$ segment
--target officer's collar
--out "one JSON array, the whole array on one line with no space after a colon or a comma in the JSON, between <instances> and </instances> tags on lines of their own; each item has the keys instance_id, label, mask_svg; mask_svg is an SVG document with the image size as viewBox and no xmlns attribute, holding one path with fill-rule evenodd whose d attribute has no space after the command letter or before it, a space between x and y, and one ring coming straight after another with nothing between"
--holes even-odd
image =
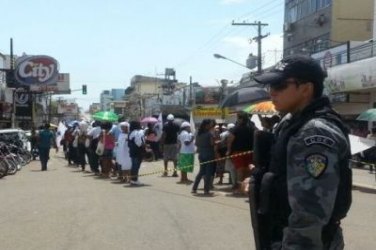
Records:
<instances>
[{"instance_id":1,"label":"officer's collar","mask_svg":"<svg viewBox=\"0 0 376 250\"><path fill-rule=\"evenodd\" d=\"M292 114L292 120L300 119L300 118L313 113L316 111L321 109L325 107L330 107L330 103L329 99L325 96L323 96L313 100L312 102L300 111L294 114Z\"/></svg>"}]
</instances>

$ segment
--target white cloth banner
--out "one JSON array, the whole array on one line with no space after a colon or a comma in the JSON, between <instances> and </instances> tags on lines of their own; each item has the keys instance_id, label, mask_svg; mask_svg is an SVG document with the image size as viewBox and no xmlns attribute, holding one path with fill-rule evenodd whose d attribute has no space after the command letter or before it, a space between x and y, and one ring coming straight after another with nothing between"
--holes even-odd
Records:
<instances>
[{"instance_id":1,"label":"white cloth banner","mask_svg":"<svg viewBox=\"0 0 376 250\"><path fill-rule=\"evenodd\" d=\"M156 133L156 136L158 142L161 139L163 131L163 124L162 113L160 113L158 117L158 122L154 125L154 129Z\"/></svg>"},{"instance_id":2,"label":"white cloth banner","mask_svg":"<svg viewBox=\"0 0 376 250\"><path fill-rule=\"evenodd\" d=\"M374 146L375 146L375 141L373 140L357 136L351 134L349 135L351 150L351 154L353 155L366 150Z\"/></svg>"},{"instance_id":3,"label":"white cloth banner","mask_svg":"<svg viewBox=\"0 0 376 250\"><path fill-rule=\"evenodd\" d=\"M195 123L193 117L193 113L191 110L190 117L190 122L191 132L194 136L196 134L195 131L196 133L195 127Z\"/></svg>"},{"instance_id":4,"label":"white cloth banner","mask_svg":"<svg viewBox=\"0 0 376 250\"><path fill-rule=\"evenodd\" d=\"M67 128L66 127L62 122L59 122L57 130L56 141L56 143L58 147L60 146L60 142L62 139Z\"/></svg>"}]
</instances>

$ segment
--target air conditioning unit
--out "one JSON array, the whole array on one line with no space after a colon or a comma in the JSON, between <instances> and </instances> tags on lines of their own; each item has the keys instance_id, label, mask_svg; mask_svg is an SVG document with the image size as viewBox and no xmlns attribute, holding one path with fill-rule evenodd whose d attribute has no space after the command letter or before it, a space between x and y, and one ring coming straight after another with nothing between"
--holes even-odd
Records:
<instances>
[{"instance_id":1,"label":"air conditioning unit","mask_svg":"<svg viewBox=\"0 0 376 250\"><path fill-rule=\"evenodd\" d=\"M323 26L326 21L326 16L323 14L319 14L321 15L316 16L314 20L315 23L320 26Z\"/></svg>"},{"instance_id":2,"label":"air conditioning unit","mask_svg":"<svg viewBox=\"0 0 376 250\"><path fill-rule=\"evenodd\" d=\"M287 22L285 23L284 24L283 29L284 27L284 32L288 32L292 31L292 27L293 29L292 24L293 23Z\"/></svg>"}]
</instances>

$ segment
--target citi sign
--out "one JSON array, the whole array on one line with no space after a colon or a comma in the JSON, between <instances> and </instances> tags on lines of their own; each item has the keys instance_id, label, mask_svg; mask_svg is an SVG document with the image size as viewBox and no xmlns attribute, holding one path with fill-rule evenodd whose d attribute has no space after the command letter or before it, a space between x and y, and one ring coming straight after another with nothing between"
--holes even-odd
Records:
<instances>
[{"instance_id":1,"label":"citi sign","mask_svg":"<svg viewBox=\"0 0 376 250\"><path fill-rule=\"evenodd\" d=\"M17 63L15 73L15 77L17 81L21 84L25 85L38 84L53 84L57 82L59 73L58 70L58 62L54 58L47 56L28 56L17 59Z\"/></svg>"}]
</instances>

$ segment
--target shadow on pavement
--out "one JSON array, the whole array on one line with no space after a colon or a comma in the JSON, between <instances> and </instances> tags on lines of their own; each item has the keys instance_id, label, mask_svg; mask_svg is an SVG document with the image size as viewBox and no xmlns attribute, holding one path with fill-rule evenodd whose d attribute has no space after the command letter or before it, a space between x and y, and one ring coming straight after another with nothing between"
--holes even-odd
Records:
<instances>
[{"instance_id":1,"label":"shadow on pavement","mask_svg":"<svg viewBox=\"0 0 376 250\"><path fill-rule=\"evenodd\" d=\"M44 172L48 171L46 172L51 171L55 171L58 169L48 169L45 171L40 170L42 169L33 169L29 171L34 172Z\"/></svg>"},{"instance_id":2,"label":"shadow on pavement","mask_svg":"<svg viewBox=\"0 0 376 250\"><path fill-rule=\"evenodd\" d=\"M376 190L374 189L365 188L359 187L353 187L353 190L356 191L357 191L370 194L376 194Z\"/></svg>"},{"instance_id":3,"label":"shadow on pavement","mask_svg":"<svg viewBox=\"0 0 376 250\"><path fill-rule=\"evenodd\" d=\"M146 187L150 187L153 185L147 184L142 183L141 185L126 184L122 183L124 186L124 188L139 188Z\"/></svg>"}]
</instances>

